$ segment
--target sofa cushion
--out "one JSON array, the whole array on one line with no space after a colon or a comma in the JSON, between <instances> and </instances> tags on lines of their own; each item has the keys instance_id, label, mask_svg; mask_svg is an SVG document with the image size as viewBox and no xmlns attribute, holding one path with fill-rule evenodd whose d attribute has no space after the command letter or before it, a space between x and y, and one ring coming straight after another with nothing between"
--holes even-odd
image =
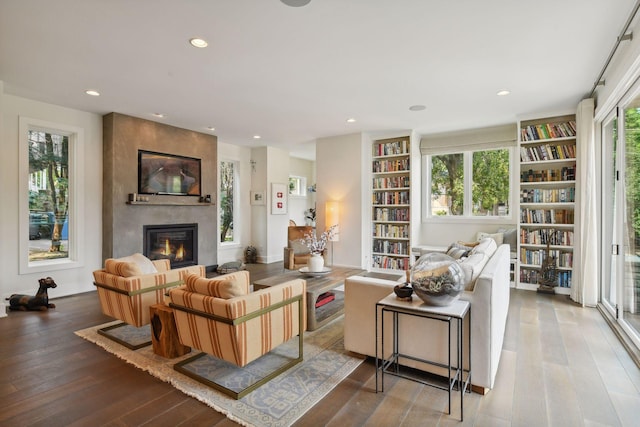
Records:
<instances>
[{"instance_id":1,"label":"sofa cushion","mask_svg":"<svg viewBox=\"0 0 640 427\"><path fill-rule=\"evenodd\" d=\"M138 276L146 274L153 274L158 272L152 261L140 253L137 253L130 256L115 259L111 258L105 261L105 269L108 273L123 277L127 277Z\"/></svg>"},{"instance_id":2,"label":"sofa cushion","mask_svg":"<svg viewBox=\"0 0 640 427\"><path fill-rule=\"evenodd\" d=\"M477 241L481 241L485 238L489 237L495 240L496 244L499 245L503 243L504 238L504 234L500 232L494 233L478 232L477 235Z\"/></svg>"},{"instance_id":3,"label":"sofa cushion","mask_svg":"<svg viewBox=\"0 0 640 427\"><path fill-rule=\"evenodd\" d=\"M246 295L240 282L235 277L215 278L205 278L195 275L188 275L185 279L186 287L188 291L209 296L225 299L235 298L234 297Z\"/></svg>"},{"instance_id":4,"label":"sofa cushion","mask_svg":"<svg viewBox=\"0 0 640 427\"><path fill-rule=\"evenodd\" d=\"M496 250L498 246L496 242L493 238L485 237L484 239L480 240L479 244L471 250L470 255L473 254L480 253L484 254L489 257L493 255Z\"/></svg>"},{"instance_id":5,"label":"sofa cushion","mask_svg":"<svg viewBox=\"0 0 640 427\"><path fill-rule=\"evenodd\" d=\"M460 261L459 264L465 274L465 278L464 289L467 291L472 291L476 280L482 271L482 270L488 261L490 257L483 253L475 253L470 255L466 258Z\"/></svg>"},{"instance_id":6,"label":"sofa cushion","mask_svg":"<svg viewBox=\"0 0 640 427\"><path fill-rule=\"evenodd\" d=\"M452 243L447 250L446 254L453 258L457 260L466 257L470 254L468 253L474 248L457 243Z\"/></svg>"}]
</instances>

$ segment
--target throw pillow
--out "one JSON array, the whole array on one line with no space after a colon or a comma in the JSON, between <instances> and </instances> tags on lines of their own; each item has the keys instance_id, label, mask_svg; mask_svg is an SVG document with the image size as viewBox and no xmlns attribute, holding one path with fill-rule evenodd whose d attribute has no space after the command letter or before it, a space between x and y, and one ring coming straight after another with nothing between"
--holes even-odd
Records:
<instances>
[{"instance_id":1,"label":"throw pillow","mask_svg":"<svg viewBox=\"0 0 640 427\"><path fill-rule=\"evenodd\" d=\"M456 243L452 243L447 250L446 254L457 260L462 258L467 257L472 247L466 246Z\"/></svg>"},{"instance_id":2,"label":"throw pillow","mask_svg":"<svg viewBox=\"0 0 640 427\"><path fill-rule=\"evenodd\" d=\"M458 241L457 243L464 246L470 247L472 248L476 246L480 243L479 241L471 242Z\"/></svg>"},{"instance_id":3,"label":"throw pillow","mask_svg":"<svg viewBox=\"0 0 640 427\"><path fill-rule=\"evenodd\" d=\"M510 251L512 252L516 251L517 243L517 229L515 228L505 229L507 228L502 228L497 230L499 231L497 232L502 232L504 237L503 242L503 243L511 245L510 246Z\"/></svg>"},{"instance_id":4,"label":"throw pillow","mask_svg":"<svg viewBox=\"0 0 640 427\"><path fill-rule=\"evenodd\" d=\"M483 232L479 232L478 231L476 240L479 242L486 237L490 237L490 238L494 239L497 245L501 245L503 242L504 238L504 234L499 232L497 233L492 233L494 234Z\"/></svg>"},{"instance_id":5,"label":"throw pillow","mask_svg":"<svg viewBox=\"0 0 640 427\"><path fill-rule=\"evenodd\" d=\"M105 269L108 273L124 277L140 276L141 275L158 273L152 261L140 253L137 253L130 256L115 259L111 258L105 261Z\"/></svg>"},{"instance_id":6,"label":"throw pillow","mask_svg":"<svg viewBox=\"0 0 640 427\"><path fill-rule=\"evenodd\" d=\"M291 240L293 241L289 241L289 247L293 249L294 254L299 255L303 255L311 253L309 249L302 241L298 240Z\"/></svg>"},{"instance_id":7,"label":"throw pillow","mask_svg":"<svg viewBox=\"0 0 640 427\"><path fill-rule=\"evenodd\" d=\"M243 296L245 293L241 285L232 278L226 278L222 279L216 278L204 278L190 273L185 279L186 289L192 292L219 298L228 299L238 296Z\"/></svg>"}]
</instances>

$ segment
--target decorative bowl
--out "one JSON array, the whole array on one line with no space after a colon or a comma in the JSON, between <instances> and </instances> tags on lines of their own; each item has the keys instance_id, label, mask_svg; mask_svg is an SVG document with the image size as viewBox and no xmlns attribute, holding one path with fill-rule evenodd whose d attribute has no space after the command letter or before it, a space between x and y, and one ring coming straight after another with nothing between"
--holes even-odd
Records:
<instances>
[{"instance_id":1,"label":"decorative bowl","mask_svg":"<svg viewBox=\"0 0 640 427\"><path fill-rule=\"evenodd\" d=\"M445 306L451 304L458 298L460 293L464 288L464 273L456 260L446 254L438 253L432 253L421 256L412 269L412 286L415 293L426 303L430 305L441 306Z\"/></svg>"},{"instance_id":2,"label":"decorative bowl","mask_svg":"<svg viewBox=\"0 0 640 427\"><path fill-rule=\"evenodd\" d=\"M413 292L413 290L411 286L406 284L402 284L400 285L396 285L394 288L394 292L398 298L406 298L411 296Z\"/></svg>"}]
</instances>

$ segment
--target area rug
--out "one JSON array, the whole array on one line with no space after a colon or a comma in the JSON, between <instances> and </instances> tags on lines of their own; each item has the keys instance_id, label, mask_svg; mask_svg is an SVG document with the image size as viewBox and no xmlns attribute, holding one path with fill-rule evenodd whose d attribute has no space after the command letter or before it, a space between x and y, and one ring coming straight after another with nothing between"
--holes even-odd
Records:
<instances>
[{"instance_id":1,"label":"area rug","mask_svg":"<svg viewBox=\"0 0 640 427\"><path fill-rule=\"evenodd\" d=\"M246 426L288 426L292 424L326 395L364 360L351 355L343 348L343 316L317 330L304 333L304 361L241 399L235 400L178 372L173 369L174 364L196 354L195 350L179 358L167 359L153 353L152 345L136 350L131 350L97 333L98 329L118 322L113 322L81 330L74 332L79 336L102 347L107 351L160 379L169 383L182 392L201 401L239 424ZM207 368L214 371L225 367L212 365ZM131 328L130 333L137 334L142 331ZM216 359L207 357L214 364ZM297 337L294 343L289 344L297 346ZM256 369L261 368L256 364Z\"/></svg>"}]
</instances>

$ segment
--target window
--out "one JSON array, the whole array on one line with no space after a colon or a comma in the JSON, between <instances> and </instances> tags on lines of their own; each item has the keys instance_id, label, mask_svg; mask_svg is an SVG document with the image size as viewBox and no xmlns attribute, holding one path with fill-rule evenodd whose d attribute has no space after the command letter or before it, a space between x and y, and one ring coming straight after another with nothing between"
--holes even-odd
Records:
<instances>
[{"instance_id":1,"label":"window","mask_svg":"<svg viewBox=\"0 0 640 427\"><path fill-rule=\"evenodd\" d=\"M220 243L235 243L237 239L236 230L234 230L234 225L239 223L236 218L238 212L237 205L238 173L238 167L237 162L229 161L220 161L220 198L219 202L220 210Z\"/></svg>"},{"instance_id":2,"label":"window","mask_svg":"<svg viewBox=\"0 0 640 427\"><path fill-rule=\"evenodd\" d=\"M481 217L488 217L509 216L511 164L511 148L470 151L446 154L434 154L426 156L429 194L427 196L428 205L427 216L456 217L466 216Z\"/></svg>"},{"instance_id":3,"label":"window","mask_svg":"<svg viewBox=\"0 0 640 427\"><path fill-rule=\"evenodd\" d=\"M306 178L298 176L289 176L289 195L296 196L305 197L307 189L306 188Z\"/></svg>"},{"instance_id":4,"label":"window","mask_svg":"<svg viewBox=\"0 0 640 427\"><path fill-rule=\"evenodd\" d=\"M69 257L69 251L67 228L69 205L69 136L58 133L34 130L28 130L29 171L29 239L33 241L29 246L29 262L36 262Z\"/></svg>"},{"instance_id":5,"label":"window","mask_svg":"<svg viewBox=\"0 0 640 427\"><path fill-rule=\"evenodd\" d=\"M20 274L76 267L81 251L76 231L81 225L80 205L77 198L82 186L82 177L77 175L75 160L81 153L83 130L78 128L20 117L20 163L22 172L20 176L20 185L22 189L20 199L20 236L27 249L20 252Z\"/></svg>"}]
</instances>

